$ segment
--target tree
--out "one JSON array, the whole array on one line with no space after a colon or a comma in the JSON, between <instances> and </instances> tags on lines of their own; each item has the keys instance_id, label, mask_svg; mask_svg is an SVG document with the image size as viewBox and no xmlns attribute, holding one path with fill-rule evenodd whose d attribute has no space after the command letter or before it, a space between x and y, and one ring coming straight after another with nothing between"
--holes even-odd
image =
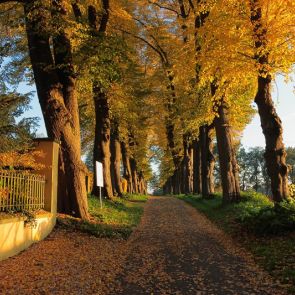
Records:
<instances>
[{"instance_id":1,"label":"tree","mask_svg":"<svg viewBox=\"0 0 295 295\"><path fill-rule=\"evenodd\" d=\"M1 120L0 125L0 134L1 138L0 149L0 153L14 151L19 151L27 149L32 145L32 139L35 135L35 130L37 123L37 118L32 118L22 119L17 123L16 118L20 117L29 106L28 106L30 99L30 95L21 95L14 92L10 93L4 92L0 94L0 116Z\"/></svg>"},{"instance_id":2,"label":"tree","mask_svg":"<svg viewBox=\"0 0 295 295\"><path fill-rule=\"evenodd\" d=\"M215 40L215 46L211 47L209 42L205 52L206 59L211 58L207 68L213 75L217 70L222 73L223 79L233 81L240 79L245 83L245 76L249 77L249 81L256 89L254 94L262 124L263 131L266 138L266 160L268 173L271 178L273 197L277 203L287 197L287 171L285 163L285 153L283 144L281 123L275 111L271 98L271 83L275 75L280 72L288 75L292 67L292 58L294 51L294 33L292 29L292 16L294 12L294 4L289 1L278 1L274 2L259 0L248 1L228 0L221 0L216 2L210 13L209 19L206 23L207 40ZM214 30L217 26L220 30Z\"/></svg>"},{"instance_id":3,"label":"tree","mask_svg":"<svg viewBox=\"0 0 295 295\"><path fill-rule=\"evenodd\" d=\"M122 193L123 193L121 185L121 159L122 157L120 139L119 134L119 130L118 121L114 119L113 118L112 127L110 140L111 154L111 171L112 181L113 191L118 195L116 196L122 197Z\"/></svg>"},{"instance_id":4,"label":"tree","mask_svg":"<svg viewBox=\"0 0 295 295\"><path fill-rule=\"evenodd\" d=\"M103 188L105 196L110 199L113 197L113 193L111 180L110 161L111 156L110 151L110 138L111 126L109 110L109 102L107 94L97 77L94 77L93 82L93 95L95 111L95 134L93 155L94 167L96 161L102 162L103 168L104 188ZM96 7L92 5L88 6L88 14L89 24L93 38L91 38L91 42L95 43L99 43L105 36L109 15L109 0L103 0L102 15L100 20ZM100 194L98 188L94 182L92 193L97 196ZM91 50L94 50L93 54L95 54L95 44ZM94 179L96 176L96 171L94 168Z\"/></svg>"},{"instance_id":5,"label":"tree","mask_svg":"<svg viewBox=\"0 0 295 295\"><path fill-rule=\"evenodd\" d=\"M59 161L59 196L58 203L59 211L73 215L85 219L89 219L86 195L84 167L81 161L80 132L78 105L75 86L76 78L73 65L72 54L72 48L69 34L67 33L64 22L68 16L64 1L56 1L54 6L48 5L39 1L30 0L23 3L24 7L29 54L31 62L39 100L43 114L48 136L61 142ZM53 34L53 29L57 29L56 34ZM57 18L62 21L54 23ZM53 48L54 59L52 55L52 48ZM51 45L51 37L53 41Z\"/></svg>"},{"instance_id":6,"label":"tree","mask_svg":"<svg viewBox=\"0 0 295 295\"><path fill-rule=\"evenodd\" d=\"M255 98L255 103L257 104L261 122L261 126L265 137L266 143L265 157L268 173L271 179L271 187L274 201L279 202L288 197L288 171L286 163L286 154L282 134L282 124L280 119L276 112L271 95L271 89L272 77L271 73L268 69L271 61L269 56L270 54L268 46L269 41L268 32L267 34L268 29L264 23L265 12L262 8L262 3L258 0L249 0L250 7L251 21L253 29L253 38L255 42L254 47L255 49L254 56L258 69L258 76L257 80L258 88ZM283 5L282 9L287 9L289 8Z\"/></svg>"}]
</instances>

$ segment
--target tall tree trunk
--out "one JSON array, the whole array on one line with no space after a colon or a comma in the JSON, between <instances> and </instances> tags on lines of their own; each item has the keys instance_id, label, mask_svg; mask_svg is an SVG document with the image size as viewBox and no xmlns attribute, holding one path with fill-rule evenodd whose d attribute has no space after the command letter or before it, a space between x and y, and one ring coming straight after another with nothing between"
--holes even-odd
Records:
<instances>
[{"instance_id":1,"label":"tall tree trunk","mask_svg":"<svg viewBox=\"0 0 295 295\"><path fill-rule=\"evenodd\" d=\"M258 91L255 99L260 117L261 125L265 138L266 144L264 157L265 156L266 165L268 174L271 180L271 187L273 199L276 202L280 202L288 198L289 191L288 190L288 171L286 163L286 153L283 141L283 132L282 123L276 112L271 96L271 76L265 77L258 77Z\"/></svg>"},{"instance_id":2,"label":"tall tree trunk","mask_svg":"<svg viewBox=\"0 0 295 295\"><path fill-rule=\"evenodd\" d=\"M215 117L214 123L216 132L218 151L219 155L220 167L221 180L223 192L223 200L226 202L232 202L240 200L240 190L239 181L238 166L237 162L234 148L233 144L231 127L230 127L228 115L228 110L223 101L222 100L218 110L218 117Z\"/></svg>"},{"instance_id":3,"label":"tall tree trunk","mask_svg":"<svg viewBox=\"0 0 295 295\"><path fill-rule=\"evenodd\" d=\"M145 182L143 173L142 170L139 174L139 185L140 183L139 187L140 189L139 188L139 193L143 195L144 193L145 195Z\"/></svg>"},{"instance_id":4,"label":"tall tree trunk","mask_svg":"<svg viewBox=\"0 0 295 295\"><path fill-rule=\"evenodd\" d=\"M98 81L93 81L93 95L95 110L95 133L93 157L94 165L95 168L95 162L98 161L102 163L103 167L104 188L103 189L105 197L112 199L113 195L110 166L110 156L111 158L110 149L110 117L109 100L105 92ZM105 34L107 25L109 18L109 0L102 0L103 12L101 18L99 16L94 6L90 5L88 8L88 14L89 24L92 30L92 34L96 43L100 40L94 37L101 36L102 38ZM99 195L99 190L95 184L91 193L97 196ZM94 177L96 177L96 172L94 168Z\"/></svg>"},{"instance_id":5,"label":"tall tree trunk","mask_svg":"<svg viewBox=\"0 0 295 295\"><path fill-rule=\"evenodd\" d=\"M201 168L201 149L199 140L194 140L193 145L193 192L196 194L200 194L202 191L202 187Z\"/></svg>"},{"instance_id":6,"label":"tall tree trunk","mask_svg":"<svg viewBox=\"0 0 295 295\"><path fill-rule=\"evenodd\" d=\"M28 40L29 53L31 61L39 100L43 114L48 136L56 140L60 141L60 170L58 187L59 195L59 211L68 214L85 219L89 219L85 182L85 169L81 159L80 132L78 106L75 88L75 77L72 64L72 54L70 41L62 27L53 44L55 55L54 61L51 50L50 37L50 7L46 7L39 1L31 0L24 3L24 9L26 20L26 28Z\"/></svg>"},{"instance_id":7,"label":"tall tree trunk","mask_svg":"<svg viewBox=\"0 0 295 295\"><path fill-rule=\"evenodd\" d=\"M192 193L193 191L193 160L192 147L189 143L189 137L186 133L183 137L184 159L183 157L183 193L188 194Z\"/></svg>"},{"instance_id":8,"label":"tall tree trunk","mask_svg":"<svg viewBox=\"0 0 295 295\"><path fill-rule=\"evenodd\" d=\"M208 135L208 125L200 126L200 133L198 145L195 148L194 156L197 158L194 162L194 173L197 173L194 176L194 189L196 193L201 193L205 197L211 196L214 192L214 186L212 165L214 169L214 159L210 144L212 140ZM201 50L201 46L202 42L201 37L199 34L199 30L203 25L205 21L209 14L209 11L201 9L202 2L198 0L199 1L189 1L189 5L193 12L195 17L194 22L195 31L194 36L196 56L195 72L196 74L196 83L199 84L200 78L201 65L199 64L198 55ZM199 151L195 149L199 149Z\"/></svg>"},{"instance_id":9,"label":"tall tree trunk","mask_svg":"<svg viewBox=\"0 0 295 295\"><path fill-rule=\"evenodd\" d=\"M111 135L111 164L112 178L113 188L119 197L122 197L123 193L121 185L121 172L120 174L121 168L121 145L119 139L119 133L118 126L117 122L114 122Z\"/></svg>"},{"instance_id":10,"label":"tall tree trunk","mask_svg":"<svg viewBox=\"0 0 295 295\"><path fill-rule=\"evenodd\" d=\"M163 195L166 195L168 193L168 189L167 184L168 180L167 180L162 187Z\"/></svg>"},{"instance_id":11,"label":"tall tree trunk","mask_svg":"<svg viewBox=\"0 0 295 295\"><path fill-rule=\"evenodd\" d=\"M176 195L181 193L181 172L179 168L175 170L173 175L172 177L173 193L174 194Z\"/></svg>"},{"instance_id":12,"label":"tall tree trunk","mask_svg":"<svg viewBox=\"0 0 295 295\"><path fill-rule=\"evenodd\" d=\"M164 195L171 194L173 194L172 181L172 176L170 176L165 183L164 187L163 192Z\"/></svg>"},{"instance_id":13,"label":"tall tree trunk","mask_svg":"<svg viewBox=\"0 0 295 295\"><path fill-rule=\"evenodd\" d=\"M186 189L186 187L187 183L185 179L187 176L186 166L185 159L183 158L180 164L179 169L179 177L180 191L181 195L183 193L185 193Z\"/></svg>"},{"instance_id":14,"label":"tall tree trunk","mask_svg":"<svg viewBox=\"0 0 295 295\"><path fill-rule=\"evenodd\" d=\"M169 150L170 150L172 158L174 164L174 168L176 169L179 167L181 160L181 158L179 154L179 150L177 150L174 137L175 127L172 119L167 118L166 121L166 132Z\"/></svg>"},{"instance_id":15,"label":"tall tree trunk","mask_svg":"<svg viewBox=\"0 0 295 295\"><path fill-rule=\"evenodd\" d=\"M259 65L258 86L255 102L257 104L262 128L266 143L265 153L265 157L267 172L271 180L271 188L274 201L278 203L288 198L288 171L286 163L286 153L283 141L283 133L282 122L277 114L272 100L271 91L271 86L272 78L267 69L269 65L269 57L267 49L267 29L264 27L262 17L262 9L258 0L250 0L251 20L253 27L253 35L255 42L256 53L255 57Z\"/></svg>"},{"instance_id":16,"label":"tall tree trunk","mask_svg":"<svg viewBox=\"0 0 295 295\"><path fill-rule=\"evenodd\" d=\"M97 85L93 87L93 91L95 108L95 117L96 121L95 125L95 129L94 150L93 155L94 167L96 161L101 162L103 167L103 174L104 186L103 191L106 198L112 199L113 197L112 184L111 180L110 165L111 154L110 153L110 131L111 127L110 124L109 103L108 99L105 93ZM99 196L99 189L95 184L93 187L92 194ZM96 169L94 169L94 179L96 179Z\"/></svg>"},{"instance_id":17,"label":"tall tree trunk","mask_svg":"<svg viewBox=\"0 0 295 295\"><path fill-rule=\"evenodd\" d=\"M174 194L173 185L173 176L170 176L168 179L168 194L174 195L172 194Z\"/></svg>"},{"instance_id":18,"label":"tall tree trunk","mask_svg":"<svg viewBox=\"0 0 295 295\"><path fill-rule=\"evenodd\" d=\"M130 162L130 155L129 148L125 142L121 142L122 159L123 161L124 173L123 177L127 180L127 191L128 193L132 193L133 191L133 187L132 174Z\"/></svg>"},{"instance_id":19,"label":"tall tree trunk","mask_svg":"<svg viewBox=\"0 0 295 295\"><path fill-rule=\"evenodd\" d=\"M132 176L133 186L133 193L138 193L138 182L137 167L136 160L134 158L130 158L130 164Z\"/></svg>"},{"instance_id":20,"label":"tall tree trunk","mask_svg":"<svg viewBox=\"0 0 295 295\"><path fill-rule=\"evenodd\" d=\"M202 196L205 197L210 197L213 195L214 191L214 179L213 174L215 159L213 153L213 142L212 133L213 125L207 126L209 125L204 125L200 127L200 135L201 159L201 168L202 190Z\"/></svg>"},{"instance_id":21,"label":"tall tree trunk","mask_svg":"<svg viewBox=\"0 0 295 295\"><path fill-rule=\"evenodd\" d=\"M175 141L175 120L177 111L176 102L176 92L174 82L174 73L170 64L167 58L167 54L164 54L165 58L162 61L164 71L165 69L167 80L167 89L170 90L170 95L167 99L165 106L166 105L167 112L168 114L166 118L166 132L168 144L169 149L171 153L175 169L180 169L180 165L181 161L180 151L177 147Z\"/></svg>"},{"instance_id":22,"label":"tall tree trunk","mask_svg":"<svg viewBox=\"0 0 295 295\"><path fill-rule=\"evenodd\" d=\"M189 193L193 193L193 148L192 144L189 144L188 150L189 158L188 166L189 176L189 184L188 182L189 186L188 187Z\"/></svg>"}]
</instances>

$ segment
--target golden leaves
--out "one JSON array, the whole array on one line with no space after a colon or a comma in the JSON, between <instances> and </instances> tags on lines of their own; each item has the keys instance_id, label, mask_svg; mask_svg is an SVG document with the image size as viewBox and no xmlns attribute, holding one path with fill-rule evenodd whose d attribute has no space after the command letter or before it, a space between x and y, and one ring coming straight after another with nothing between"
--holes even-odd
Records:
<instances>
[{"instance_id":1,"label":"golden leaves","mask_svg":"<svg viewBox=\"0 0 295 295\"><path fill-rule=\"evenodd\" d=\"M38 170L43 168L44 166L37 161L36 158L44 157L43 153L39 151L35 151L17 152L11 151L13 152L1 153L0 156L0 167L6 167L4 166L15 167L19 167L27 169L31 169Z\"/></svg>"}]
</instances>

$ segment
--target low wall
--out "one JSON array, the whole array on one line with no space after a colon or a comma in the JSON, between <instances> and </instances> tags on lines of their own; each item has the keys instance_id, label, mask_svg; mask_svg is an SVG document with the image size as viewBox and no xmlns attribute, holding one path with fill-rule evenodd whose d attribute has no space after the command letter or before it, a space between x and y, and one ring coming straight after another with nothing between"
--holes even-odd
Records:
<instances>
[{"instance_id":1,"label":"low wall","mask_svg":"<svg viewBox=\"0 0 295 295\"><path fill-rule=\"evenodd\" d=\"M30 246L34 243L39 241L45 238L52 230L55 225L56 221L56 215L51 213L47 213L36 216L36 222L35 227L29 224L25 224L25 217L7 217L0 219L0 257L0 261L17 254Z\"/></svg>"},{"instance_id":2,"label":"low wall","mask_svg":"<svg viewBox=\"0 0 295 295\"><path fill-rule=\"evenodd\" d=\"M27 248L35 242L37 242L45 238L52 230L56 222L57 200L58 165L59 144L53 140L47 139L35 139L35 149L41 152L41 155L35 160L45 166L40 170L34 172L45 176L44 211L45 212L36 216L36 226L32 226L29 224L25 224L25 217L21 217L16 215L5 215L1 213L0 218L0 261L17 254Z\"/></svg>"}]
</instances>

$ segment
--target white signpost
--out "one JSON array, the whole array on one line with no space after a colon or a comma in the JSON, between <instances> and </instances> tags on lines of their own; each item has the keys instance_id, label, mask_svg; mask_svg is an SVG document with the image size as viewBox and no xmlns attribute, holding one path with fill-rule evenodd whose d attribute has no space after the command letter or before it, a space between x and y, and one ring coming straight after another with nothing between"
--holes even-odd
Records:
<instances>
[{"instance_id":1,"label":"white signpost","mask_svg":"<svg viewBox=\"0 0 295 295\"><path fill-rule=\"evenodd\" d=\"M103 178L103 167L101 162L96 161L96 186L100 187L99 188L100 204L101 208L102 208L102 204L101 187L105 186L104 185Z\"/></svg>"}]
</instances>

